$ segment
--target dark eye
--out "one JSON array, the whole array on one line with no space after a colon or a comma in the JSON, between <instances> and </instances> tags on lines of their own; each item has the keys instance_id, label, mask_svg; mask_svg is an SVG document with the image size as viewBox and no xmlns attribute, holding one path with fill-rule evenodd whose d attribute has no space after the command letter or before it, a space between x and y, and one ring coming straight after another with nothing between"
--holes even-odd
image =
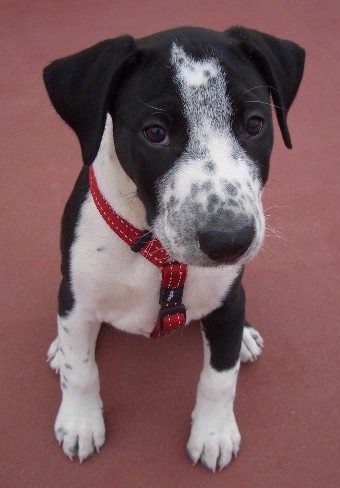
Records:
<instances>
[{"instance_id":1,"label":"dark eye","mask_svg":"<svg viewBox=\"0 0 340 488\"><path fill-rule=\"evenodd\" d=\"M154 125L148 127L144 129L143 133L145 137L150 143L155 144L168 145L169 143L169 138L166 131L160 126Z\"/></svg>"},{"instance_id":2,"label":"dark eye","mask_svg":"<svg viewBox=\"0 0 340 488\"><path fill-rule=\"evenodd\" d=\"M254 136L258 135L262 130L264 122L264 121L261 117L257 116L252 116L247 120L246 125L246 130L249 135Z\"/></svg>"}]
</instances>

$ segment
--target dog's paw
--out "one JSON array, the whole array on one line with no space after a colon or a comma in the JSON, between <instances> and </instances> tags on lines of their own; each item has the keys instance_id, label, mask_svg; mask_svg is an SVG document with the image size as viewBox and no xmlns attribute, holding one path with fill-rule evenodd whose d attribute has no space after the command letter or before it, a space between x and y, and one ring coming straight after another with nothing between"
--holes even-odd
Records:
<instances>
[{"instance_id":1,"label":"dog's paw","mask_svg":"<svg viewBox=\"0 0 340 488\"><path fill-rule=\"evenodd\" d=\"M59 338L57 337L51 344L48 350L47 355L47 361L48 361L51 368L52 369L58 374L60 370L61 358L61 354L59 344Z\"/></svg>"},{"instance_id":2,"label":"dog's paw","mask_svg":"<svg viewBox=\"0 0 340 488\"><path fill-rule=\"evenodd\" d=\"M194 418L190 437L187 446L187 452L194 465L199 461L206 467L214 472L221 470L229 464L233 456L236 457L239 450L241 438L240 433L234 416L232 413L222 426L213 425L213 422L203 422Z\"/></svg>"},{"instance_id":3,"label":"dog's paw","mask_svg":"<svg viewBox=\"0 0 340 488\"><path fill-rule=\"evenodd\" d=\"M102 405L100 400L91 405L82 400L77 403L63 400L55 424L55 435L64 452L72 461L74 457L78 457L80 462L93 455L95 448L98 453L100 448L105 443L105 428L102 410Z\"/></svg>"},{"instance_id":4,"label":"dog's paw","mask_svg":"<svg viewBox=\"0 0 340 488\"><path fill-rule=\"evenodd\" d=\"M242 344L241 349L240 356L241 362L245 363L246 362L253 362L261 355L262 351L264 345L263 340L257 330L250 326L245 326L243 332Z\"/></svg>"}]
</instances>

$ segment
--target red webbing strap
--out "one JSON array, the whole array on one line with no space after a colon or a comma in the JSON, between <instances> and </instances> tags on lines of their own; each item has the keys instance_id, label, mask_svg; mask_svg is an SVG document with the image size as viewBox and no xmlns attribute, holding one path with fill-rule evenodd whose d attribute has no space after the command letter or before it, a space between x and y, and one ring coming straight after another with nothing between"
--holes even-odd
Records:
<instances>
[{"instance_id":1,"label":"red webbing strap","mask_svg":"<svg viewBox=\"0 0 340 488\"><path fill-rule=\"evenodd\" d=\"M91 165L89 171L89 183L92 196L98 210L106 222L117 235L130 246L133 246L136 241L141 238L144 233L144 231L133 226L122 217L117 214L103 196L98 187L93 168ZM150 234L151 238L136 250L156 266L162 267L169 256L158 239Z\"/></svg>"},{"instance_id":2,"label":"red webbing strap","mask_svg":"<svg viewBox=\"0 0 340 488\"><path fill-rule=\"evenodd\" d=\"M187 266L185 263L173 262L166 262L169 256L158 239L152 235L150 231L144 231L133 226L122 217L117 214L103 196L98 187L93 168L91 165L89 171L89 184L91 193L95 204L98 210L105 221L116 234L125 242L129 245L134 252L138 252L155 265L162 268L162 278L159 302L161 306L159 313L157 322L154 329L150 335L150 338L157 338L170 334L173 330L184 326L186 322L186 310L182 302L183 291L187 273Z\"/></svg>"}]
</instances>

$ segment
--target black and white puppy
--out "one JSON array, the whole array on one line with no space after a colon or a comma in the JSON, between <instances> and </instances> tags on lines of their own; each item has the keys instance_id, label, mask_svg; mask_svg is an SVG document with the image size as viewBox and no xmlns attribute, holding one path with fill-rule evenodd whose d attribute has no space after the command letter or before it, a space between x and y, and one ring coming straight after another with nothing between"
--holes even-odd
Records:
<instances>
[{"instance_id":1,"label":"black and white puppy","mask_svg":"<svg viewBox=\"0 0 340 488\"><path fill-rule=\"evenodd\" d=\"M153 330L159 309L160 270L141 255L132 251L109 227L97 209L89 189L88 174L91 163L101 194L115 211L137 228L150 230L159 240L173 261L187 263L187 278L182 302L186 305L186 322L201 320L204 349L204 366L200 377L187 450L194 463L200 461L213 471L224 468L239 450L240 436L233 410L233 404L240 361L254 360L261 352L262 340L258 332L245 322L245 296L241 281L244 266L258 251L264 238L265 224L261 198L268 175L273 138L271 103L272 98L285 146L292 147L285 117L301 81L304 63L304 50L294 43L238 26L222 32L187 26L139 39L126 36L104 41L79 53L53 62L44 71L44 78L49 96L55 109L78 136L82 151L84 165L64 212L61 239L63 277L59 293L58 336L51 345L48 355L52 368L59 371L63 398L55 425L56 436L68 457L78 456L81 462L104 444L105 432L97 366L95 360L95 343L102 322L107 322L124 331L147 335Z\"/></svg>"}]
</instances>

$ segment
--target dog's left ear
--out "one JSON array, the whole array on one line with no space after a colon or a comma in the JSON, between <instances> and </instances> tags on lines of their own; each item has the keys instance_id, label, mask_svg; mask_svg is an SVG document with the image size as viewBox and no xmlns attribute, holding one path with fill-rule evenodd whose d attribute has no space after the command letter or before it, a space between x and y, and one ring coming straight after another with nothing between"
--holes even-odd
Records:
<instances>
[{"instance_id":1,"label":"dog's left ear","mask_svg":"<svg viewBox=\"0 0 340 488\"><path fill-rule=\"evenodd\" d=\"M241 41L249 57L263 77L269 88L276 112L280 128L285 145L289 148L292 148L291 140L287 124L287 113L294 99L301 81L304 67L305 51L299 46L291 41L280 39L258 31L240 27L234 27L225 32Z\"/></svg>"},{"instance_id":2,"label":"dog's left ear","mask_svg":"<svg viewBox=\"0 0 340 488\"><path fill-rule=\"evenodd\" d=\"M112 98L122 76L122 71L132 59L135 52L135 43L133 38L128 35L104 41L73 55L54 61L44 69L43 74L45 85L51 101L55 109L68 125L75 131L81 146L84 164L91 164L97 155L104 130L106 117Z\"/></svg>"}]
</instances>

